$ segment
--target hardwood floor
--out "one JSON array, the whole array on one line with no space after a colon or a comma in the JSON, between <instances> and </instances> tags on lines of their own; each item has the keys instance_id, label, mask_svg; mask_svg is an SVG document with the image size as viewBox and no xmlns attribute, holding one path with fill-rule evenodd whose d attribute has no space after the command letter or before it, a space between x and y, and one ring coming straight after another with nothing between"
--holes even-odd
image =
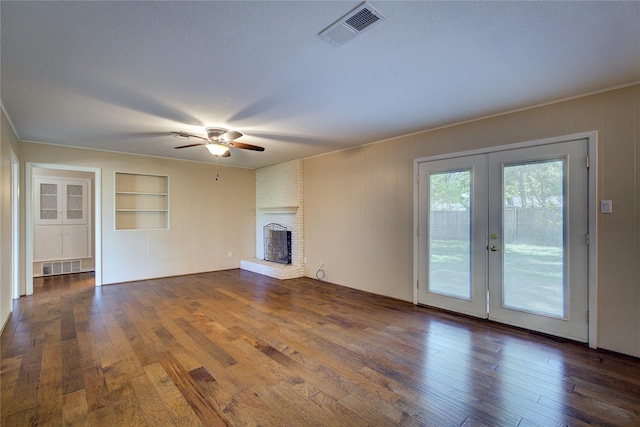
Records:
<instances>
[{"instance_id":1,"label":"hardwood floor","mask_svg":"<svg viewBox=\"0 0 640 427\"><path fill-rule=\"evenodd\" d=\"M479 320L472 319L305 278L281 281L240 270L224 271L94 288L92 275L82 274L37 280L34 296L19 299L1 338L1 417L3 426L51 425L134 426L262 425L267 426L392 426L533 426L640 425L640 360Z\"/></svg>"}]
</instances>

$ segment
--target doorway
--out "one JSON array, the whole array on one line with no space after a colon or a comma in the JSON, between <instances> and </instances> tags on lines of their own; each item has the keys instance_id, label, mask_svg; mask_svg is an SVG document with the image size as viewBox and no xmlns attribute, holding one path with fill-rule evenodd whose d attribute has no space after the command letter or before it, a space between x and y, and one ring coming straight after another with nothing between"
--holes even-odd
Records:
<instances>
[{"instance_id":1,"label":"doorway","mask_svg":"<svg viewBox=\"0 0 640 427\"><path fill-rule=\"evenodd\" d=\"M589 236L589 170L587 161L590 147L588 137L559 141L511 145L480 153L464 153L454 157L418 160L416 166L419 177L417 188L417 282L416 303L427 305L583 342L590 341L589 309L590 305Z\"/></svg>"},{"instance_id":2,"label":"doorway","mask_svg":"<svg viewBox=\"0 0 640 427\"><path fill-rule=\"evenodd\" d=\"M25 174L25 192L28 196L25 199L25 216L26 220L25 227L26 231L25 250L25 262L26 266L25 271L26 295L31 295L33 292L34 264L34 217L33 213L34 207L34 190L33 185L34 169L49 169L55 171L64 171L85 172L92 173L94 178L93 181L92 192L94 196L94 220L92 225L93 231L93 241L92 241L94 261L95 286L101 286L102 282L102 263L101 240L101 169L97 168L65 165L36 163L27 162Z\"/></svg>"}]
</instances>

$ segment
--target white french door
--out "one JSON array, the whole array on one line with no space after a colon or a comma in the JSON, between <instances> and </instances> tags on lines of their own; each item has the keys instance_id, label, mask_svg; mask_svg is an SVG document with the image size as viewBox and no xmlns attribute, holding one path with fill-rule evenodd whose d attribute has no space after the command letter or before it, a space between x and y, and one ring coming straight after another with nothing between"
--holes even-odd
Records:
<instances>
[{"instance_id":1,"label":"white french door","mask_svg":"<svg viewBox=\"0 0 640 427\"><path fill-rule=\"evenodd\" d=\"M487 164L485 155L480 155L421 163L419 167L420 178L419 193L420 230L419 249L420 258L419 267L419 303L425 304L483 318L487 316L487 252L486 247L487 225Z\"/></svg>"},{"instance_id":2,"label":"white french door","mask_svg":"<svg viewBox=\"0 0 640 427\"><path fill-rule=\"evenodd\" d=\"M588 153L588 140L571 141L419 163L420 180L418 190L419 231L418 302L424 304L580 341L588 341L588 250L586 238L588 233L588 171L585 160Z\"/></svg>"}]
</instances>

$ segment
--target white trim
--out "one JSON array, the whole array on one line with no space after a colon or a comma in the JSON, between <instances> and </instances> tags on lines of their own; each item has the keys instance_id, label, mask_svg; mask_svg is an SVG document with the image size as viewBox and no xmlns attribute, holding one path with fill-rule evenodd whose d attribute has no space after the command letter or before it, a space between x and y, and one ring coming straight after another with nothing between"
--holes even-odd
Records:
<instances>
[{"instance_id":1,"label":"white trim","mask_svg":"<svg viewBox=\"0 0 640 427\"><path fill-rule=\"evenodd\" d=\"M33 196L33 190L32 186L33 176L33 168L53 169L78 171L94 173L94 185L95 209L93 225L94 229L95 286L101 286L103 277L102 270L102 241L101 226L102 222L101 211L101 195L102 183L101 169L99 168L54 164L26 162L25 181L25 218L26 239L25 244L25 271L26 295L33 295Z\"/></svg>"},{"instance_id":2,"label":"white trim","mask_svg":"<svg viewBox=\"0 0 640 427\"><path fill-rule=\"evenodd\" d=\"M590 239L588 250L588 264L589 308L589 338L588 345L592 348L597 348L597 331L598 285L597 281L598 249L598 194L597 190L598 174L598 136L597 131L589 132L588 141L588 150L590 161L588 180L588 227Z\"/></svg>"},{"instance_id":3,"label":"white trim","mask_svg":"<svg viewBox=\"0 0 640 427\"><path fill-rule=\"evenodd\" d=\"M254 170L258 168L252 167L245 167L218 163L217 160L213 161L208 161L185 159L163 156L130 152L123 151L111 150L100 148L71 145L56 143L52 143L29 140L25 140L19 139L20 142L58 147L95 151L136 156L178 161L200 163L225 167Z\"/></svg>"},{"instance_id":4,"label":"white trim","mask_svg":"<svg viewBox=\"0 0 640 427\"><path fill-rule=\"evenodd\" d=\"M467 124L512 114L531 110L587 97L608 92L622 89L640 84L640 80L634 82L572 96L564 98L558 99L543 103L497 113L493 114L450 123L439 126L425 128L425 129L410 133L374 141L350 147L340 149L325 153L309 156L302 159L305 160L311 159L350 150L377 144L428 133Z\"/></svg>"},{"instance_id":5,"label":"white trim","mask_svg":"<svg viewBox=\"0 0 640 427\"><path fill-rule=\"evenodd\" d=\"M418 282L419 278L419 244L420 244L418 232L419 224L419 187L420 183L419 174L419 164L425 160L414 159L413 174L413 228L412 232L414 237L413 240L413 282L412 286L413 292L413 304L417 306L419 295L419 286Z\"/></svg>"},{"instance_id":6,"label":"white trim","mask_svg":"<svg viewBox=\"0 0 640 427\"><path fill-rule=\"evenodd\" d=\"M12 294L12 299L16 299L20 297L20 219L19 211L20 201L20 194L19 190L20 184L20 163L15 153L11 149L11 177L10 181L11 185L10 193L11 203L12 242L11 257L11 272Z\"/></svg>"},{"instance_id":7,"label":"white trim","mask_svg":"<svg viewBox=\"0 0 640 427\"><path fill-rule=\"evenodd\" d=\"M460 152L449 153L414 159L414 163L420 163L429 161L440 160L458 157L462 157L481 154L485 154L531 147L536 146L553 144L572 141L576 140L587 139L591 142L591 136L595 138L596 132L592 131L590 132L584 132L568 135L547 138L528 141L496 146L488 147Z\"/></svg>"},{"instance_id":8,"label":"white trim","mask_svg":"<svg viewBox=\"0 0 640 427\"><path fill-rule=\"evenodd\" d=\"M597 275L597 244L598 240L597 217L597 187L598 165L597 151L598 139L597 131L588 131L574 134L483 148L478 149L419 158L414 159L414 197L413 201L414 209L413 231L414 239L413 248L414 252L413 277L413 303L418 305L418 289L417 285L419 260L419 238L417 231L419 223L418 210L419 185L418 178L419 164L425 162L497 152L585 139L587 140L590 163L588 178L588 230L590 237L590 243L588 249L588 289L589 295L588 308L589 312L588 329L588 343L591 348L597 348L597 294L598 290Z\"/></svg>"},{"instance_id":9,"label":"white trim","mask_svg":"<svg viewBox=\"0 0 640 427\"><path fill-rule=\"evenodd\" d=\"M15 126L14 125L4 105L0 99L0 107L4 113L5 116L10 125L15 136L18 141L22 141L21 140Z\"/></svg>"},{"instance_id":10,"label":"white trim","mask_svg":"<svg viewBox=\"0 0 640 427\"><path fill-rule=\"evenodd\" d=\"M29 162L25 162L25 195L29 195L25 199L25 252L24 256L25 260L25 295L33 295L33 211L33 196L32 181L33 177L32 164Z\"/></svg>"}]
</instances>

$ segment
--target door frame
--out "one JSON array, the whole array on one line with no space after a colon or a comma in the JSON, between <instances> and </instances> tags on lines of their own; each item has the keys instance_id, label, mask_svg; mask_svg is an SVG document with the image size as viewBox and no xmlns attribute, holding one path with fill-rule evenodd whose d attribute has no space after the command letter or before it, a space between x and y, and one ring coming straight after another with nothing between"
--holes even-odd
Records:
<instances>
[{"instance_id":1,"label":"door frame","mask_svg":"<svg viewBox=\"0 0 640 427\"><path fill-rule=\"evenodd\" d=\"M12 294L12 299L20 299L20 218L19 214L20 210L20 161L12 149L11 152L11 217L12 227L11 272Z\"/></svg>"},{"instance_id":2,"label":"door frame","mask_svg":"<svg viewBox=\"0 0 640 427\"><path fill-rule=\"evenodd\" d=\"M95 203L95 209L93 209L93 215L94 239L93 244L94 248L95 286L101 286L103 277L102 270L102 243L101 226L102 222L101 211L101 168L31 162L26 162L25 181L25 227L26 231L25 242L25 271L26 295L33 295L33 255L34 251L33 244L34 231L33 204L33 168L51 169L77 171L94 173L94 179L93 192Z\"/></svg>"},{"instance_id":3,"label":"door frame","mask_svg":"<svg viewBox=\"0 0 640 427\"><path fill-rule=\"evenodd\" d=\"M494 146L477 149L418 158L414 159L413 177L414 175L413 224L414 235L413 244L413 303L418 306L418 286L420 255L419 250L420 241L419 234L419 164L425 162L455 158L537 146L547 145L578 140L587 140L588 154L590 161L588 177L588 231L590 240L588 248L588 308L589 312L588 325L588 345L592 348L597 348L597 263L598 257L597 244L598 240L597 227L597 195L598 161L597 154L598 136L597 131L591 131L567 135Z\"/></svg>"}]
</instances>

